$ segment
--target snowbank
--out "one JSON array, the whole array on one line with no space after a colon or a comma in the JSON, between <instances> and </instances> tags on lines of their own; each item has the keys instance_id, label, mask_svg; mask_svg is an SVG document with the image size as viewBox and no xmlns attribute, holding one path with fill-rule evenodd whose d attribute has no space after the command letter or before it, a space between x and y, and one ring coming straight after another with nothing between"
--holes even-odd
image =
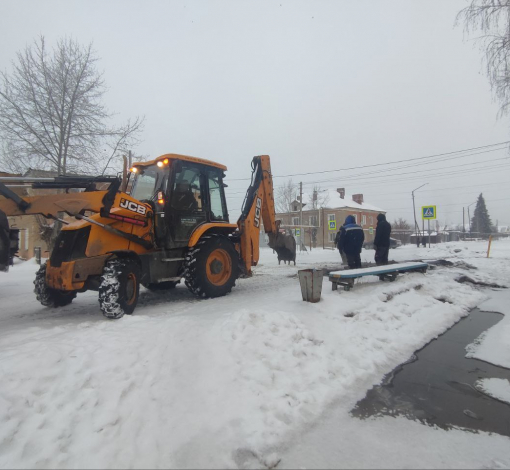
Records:
<instances>
[{"instance_id":1,"label":"snowbank","mask_svg":"<svg viewBox=\"0 0 510 470\"><path fill-rule=\"evenodd\" d=\"M510 404L510 383L507 379L491 378L489 379L483 379L476 382L475 386L477 389L490 396Z\"/></svg>"},{"instance_id":2,"label":"snowbank","mask_svg":"<svg viewBox=\"0 0 510 470\"><path fill-rule=\"evenodd\" d=\"M281 446L300 435L335 405L347 411L382 377L488 297L485 291L470 283L460 283L455 280L466 273L476 281L501 282L507 254L497 259L500 242L493 245L494 260L483 260L477 244L444 244L432 249L400 248L389 253L395 260L447 257L458 265L430 270L427 275L415 273L399 277L395 283L362 282L349 292L333 292L325 278L321 303L313 304L302 302L296 274L298 268L339 264L338 252L318 250L298 255L297 266L279 266L271 250L262 250L262 259L252 279L241 280L230 296L202 302L193 298L182 285L169 294L144 291L134 316L108 322L99 312L95 292L79 295L72 305L56 310L41 308L31 294L35 265L26 262L0 278L1 311L0 318L0 467L153 467L220 467L273 466L280 458ZM488 449L500 448L505 438L495 437ZM354 433L366 425L345 421ZM468 437L482 443L490 438L483 436ZM373 448L374 462L383 449ZM365 251L364 257L373 257L373 251ZM406 451L419 455L412 447Z\"/></svg>"},{"instance_id":3,"label":"snowbank","mask_svg":"<svg viewBox=\"0 0 510 470\"><path fill-rule=\"evenodd\" d=\"M502 313L506 316L500 322L482 334L471 344L466 347L467 352L466 357L476 358L503 367L510 368L510 290L506 289L504 290L491 292L491 298L481 304L480 309L484 311L490 311Z\"/></svg>"}]
</instances>

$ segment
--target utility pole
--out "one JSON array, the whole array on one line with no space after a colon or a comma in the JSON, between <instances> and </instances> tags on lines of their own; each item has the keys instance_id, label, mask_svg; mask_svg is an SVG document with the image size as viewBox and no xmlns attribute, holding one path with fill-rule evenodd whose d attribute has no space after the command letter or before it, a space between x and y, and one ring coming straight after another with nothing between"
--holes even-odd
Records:
<instances>
[{"instance_id":1,"label":"utility pole","mask_svg":"<svg viewBox=\"0 0 510 470\"><path fill-rule=\"evenodd\" d=\"M419 247L418 234L419 228L416 217L415 206L414 192L416 191L427 184L429 183L426 183L417 188L412 191L413 210L414 219L415 223L415 229L417 240L418 245Z\"/></svg>"},{"instance_id":2,"label":"utility pole","mask_svg":"<svg viewBox=\"0 0 510 470\"><path fill-rule=\"evenodd\" d=\"M300 182L300 229L300 251L302 251L303 241L304 237L303 236L303 226L302 211L303 203L302 186L302 182Z\"/></svg>"},{"instance_id":3,"label":"utility pole","mask_svg":"<svg viewBox=\"0 0 510 470\"><path fill-rule=\"evenodd\" d=\"M322 208L322 219L320 225L322 224L322 229L323 247L323 251L325 248L325 238L324 221L324 208Z\"/></svg>"},{"instance_id":4,"label":"utility pole","mask_svg":"<svg viewBox=\"0 0 510 470\"><path fill-rule=\"evenodd\" d=\"M465 240L465 209L463 206L463 225L462 230L464 237Z\"/></svg>"},{"instance_id":5,"label":"utility pole","mask_svg":"<svg viewBox=\"0 0 510 470\"><path fill-rule=\"evenodd\" d=\"M132 153L130 149L128 152L128 168L132 168Z\"/></svg>"}]
</instances>

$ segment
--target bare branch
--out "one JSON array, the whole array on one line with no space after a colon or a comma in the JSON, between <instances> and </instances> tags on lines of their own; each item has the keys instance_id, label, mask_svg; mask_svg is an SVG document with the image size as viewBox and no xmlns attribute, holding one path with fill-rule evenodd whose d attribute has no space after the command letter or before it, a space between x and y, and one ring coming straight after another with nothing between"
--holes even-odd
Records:
<instances>
[{"instance_id":1,"label":"bare branch","mask_svg":"<svg viewBox=\"0 0 510 470\"><path fill-rule=\"evenodd\" d=\"M472 0L471 4L456 15L456 24L464 23L465 33L470 34L480 30L482 36L476 39L485 55L484 61L488 78L495 98L500 102L499 116L507 114L510 108L510 0Z\"/></svg>"},{"instance_id":2,"label":"bare branch","mask_svg":"<svg viewBox=\"0 0 510 470\"><path fill-rule=\"evenodd\" d=\"M275 201L276 205L276 209L278 213L287 213L291 212L291 203L296 199L297 185L293 183L292 179L290 179L285 183L276 189L275 195L276 197Z\"/></svg>"},{"instance_id":3,"label":"bare branch","mask_svg":"<svg viewBox=\"0 0 510 470\"><path fill-rule=\"evenodd\" d=\"M72 39L66 38L59 40L52 52L48 50L43 36L18 53L10 74L0 72L0 137L4 143L0 160L6 168L16 167L25 169L37 166L42 169L53 169L64 175L70 169L78 168L81 173L87 172L96 173L98 168L107 168L123 149L137 144L139 135L143 128L143 118L136 118L119 127L108 124L113 116L103 104L103 96L106 91L102 73L97 70L97 57L91 44L84 47ZM109 158L105 165L105 155L102 148L109 148Z\"/></svg>"}]
</instances>

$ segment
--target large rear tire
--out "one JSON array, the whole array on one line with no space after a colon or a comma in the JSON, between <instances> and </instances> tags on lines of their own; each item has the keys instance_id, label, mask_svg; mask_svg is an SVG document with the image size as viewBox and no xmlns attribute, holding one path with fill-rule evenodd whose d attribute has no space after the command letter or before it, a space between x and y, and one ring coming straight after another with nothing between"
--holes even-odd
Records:
<instances>
[{"instance_id":1,"label":"large rear tire","mask_svg":"<svg viewBox=\"0 0 510 470\"><path fill-rule=\"evenodd\" d=\"M37 300L44 306L54 308L62 307L70 304L77 295L76 291L64 291L48 287L46 283L46 263L39 268L36 274L36 277L34 281L34 290Z\"/></svg>"},{"instance_id":2,"label":"large rear tire","mask_svg":"<svg viewBox=\"0 0 510 470\"><path fill-rule=\"evenodd\" d=\"M202 238L187 254L185 260L185 284L192 293L201 298L216 297L223 296L230 292L236 281L239 275L239 256L233 244L226 237L218 236L211 236Z\"/></svg>"},{"instance_id":3,"label":"large rear tire","mask_svg":"<svg viewBox=\"0 0 510 470\"><path fill-rule=\"evenodd\" d=\"M120 318L126 314L132 314L136 306L139 297L140 277L140 267L136 261L128 259L116 259L107 262L104 268L99 287L99 300L100 308L104 316L111 319L116 319Z\"/></svg>"}]
</instances>

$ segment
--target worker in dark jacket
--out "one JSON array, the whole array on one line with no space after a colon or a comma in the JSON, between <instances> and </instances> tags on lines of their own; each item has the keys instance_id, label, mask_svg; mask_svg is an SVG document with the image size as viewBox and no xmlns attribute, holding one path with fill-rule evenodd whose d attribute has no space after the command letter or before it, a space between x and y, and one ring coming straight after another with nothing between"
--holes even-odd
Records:
<instances>
[{"instance_id":1,"label":"worker in dark jacket","mask_svg":"<svg viewBox=\"0 0 510 470\"><path fill-rule=\"evenodd\" d=\"M381 213L377 217L377 224L375 237L374 241L375 255L375 261L377 265L388 265L388 256L390 245L391 224L387 221L385 215Z\"/></svg>"},{"instance_id":2,"label":"worker in dark jacket","mask_svg":"<svg viewBox=\"0 0 510 470\"><path fill-rule=\"evenodd\" d=\"M341 232L341 228L337 233L335 239L335 245L339 251L342 261L342 264L347 265L347 258L344 252L339 248L339 244Z\"/></svg>"},{"instance_id":3,"label":"worker in dark jacket","mask_svg":"<svg viewBox=\"0 0 510 470\"><path fill-rule=\"evenodd\" d=\"M350 215L346 217L344 225L340 228L340 234L337 246L339 250L344 252L346 256L348 265L350 269L361 268L361 262L360 255L364 240L364 233L362 227L356 224L354 216Z\"/></svg>"}]
</instances>

